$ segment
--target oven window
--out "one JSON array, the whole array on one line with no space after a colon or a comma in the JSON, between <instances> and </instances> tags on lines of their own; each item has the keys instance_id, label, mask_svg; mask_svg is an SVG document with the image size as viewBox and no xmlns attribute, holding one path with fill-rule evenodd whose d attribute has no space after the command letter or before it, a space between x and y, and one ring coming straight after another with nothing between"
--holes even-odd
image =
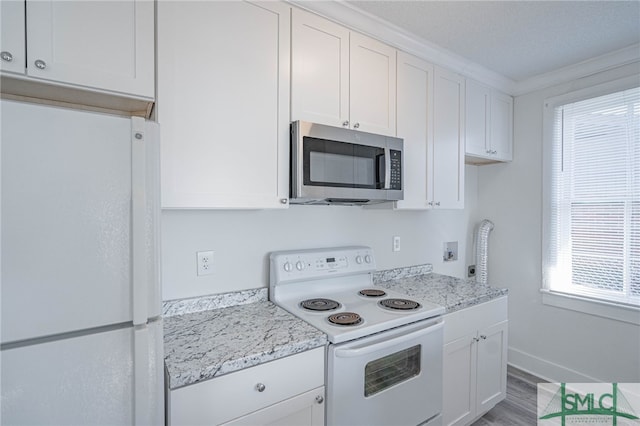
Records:
<instances>
[{"instance_id":1,"label":"oven window","mask_svg":"<svg viewBox=\"0 0 640 426\"><path fill-rule=\"evenodd\" d=\"M365 368L364 393L365 397L371 396L388 388L420 374L421 345L416 346L403 350L368 363Z\"/></svg>"}]
</instances>

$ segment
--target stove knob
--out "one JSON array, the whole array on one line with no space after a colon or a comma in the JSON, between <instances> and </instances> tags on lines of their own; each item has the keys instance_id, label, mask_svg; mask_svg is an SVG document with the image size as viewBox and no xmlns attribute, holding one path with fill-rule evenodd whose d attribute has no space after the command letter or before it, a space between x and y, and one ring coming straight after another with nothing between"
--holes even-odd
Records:
<instances>
[{"instance_id":1,"label":"stove knob","mask_svg":"<svg viewBox=\"0 0 640 426\"><path fill-rule=\"evenodd\" d=\"M355 260L357 264L361 264L363 261L363 260L362 256L358 255L359 256L356 256Z\"/></svg>"},{"instance_id":2,"label":"stove knob","mask_svg":"<svg viewBox=\"0 0 640 426\"><path fill-rule=\"evenodd\" d=\"M284 270L287 272L291 272L293 269L293 265L289 262L285 262L284 266Z\"/></svg>"},{"instance_id":3,"label":"stove knob","mask_svg":"<svg viewBox=\"0 0 640 426\"><path fill-rule=\"evenodd\" d=\"M370 255L366 255L365 257L365 261L367 264L371 263L372 259Z\"/></svg>"},{"instance_id":4,"label":"stove knob","mask_svg":"<svg viewBox=\"0 0 640 426\"><path fill-rule=\"evenodd\" d=\"M296 269L300 271L302 271L305 267L305 265L302 261L298 261L296 264Z\"/></svg>"}]
</instances>

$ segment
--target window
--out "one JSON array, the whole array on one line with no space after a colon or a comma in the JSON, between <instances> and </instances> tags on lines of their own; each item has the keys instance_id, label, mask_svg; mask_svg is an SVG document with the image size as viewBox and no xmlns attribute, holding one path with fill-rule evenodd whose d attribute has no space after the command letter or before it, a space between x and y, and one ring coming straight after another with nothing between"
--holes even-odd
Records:
<instances>
[{"instance_id":1,"label":"window","mask_svg":"<svg viewBox=\"0 0 640 426\"><path fill-rule=\"evenodd\" d=\"M546 291L576 296L634 309L640 306L640 87L611 90L618 84L612 84L548 100L545 105L545 131L544 252L544 287Z\"/></svg>"}]
</instances>

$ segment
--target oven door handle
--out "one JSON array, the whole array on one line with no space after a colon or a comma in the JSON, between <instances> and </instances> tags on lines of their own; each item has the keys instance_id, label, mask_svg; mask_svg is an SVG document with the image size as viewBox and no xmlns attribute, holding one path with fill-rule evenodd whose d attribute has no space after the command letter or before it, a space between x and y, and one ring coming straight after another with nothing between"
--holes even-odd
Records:
<instances>
[{"instance_id":1,"label":"oven door handle","mask_svg":"<svg viewBox=\"0 0 640 426\"><path fill-rule=\"evenodd\" d=\"M427 324L423 324L418 328L413 329L392 338L382 340L376 343L370 344L363 344L349 348L348 347L335 349L334 353L336 357L347 358L357 357L370 354L371 353L393 347L415 339L418 337L436 332L442 329L444 324L440 318L434 322L427 322Z\"/></svg>"}]
</instances>

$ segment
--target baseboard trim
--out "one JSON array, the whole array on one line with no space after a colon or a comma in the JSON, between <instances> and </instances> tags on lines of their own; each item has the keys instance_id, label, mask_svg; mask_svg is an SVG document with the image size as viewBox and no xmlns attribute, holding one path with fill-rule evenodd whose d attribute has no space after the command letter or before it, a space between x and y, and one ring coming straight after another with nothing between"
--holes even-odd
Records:
<instances>
[{"instance_id":1,"label":"baseboard trim","mask_svg":"<svg viewBox=\"0 0 640 426\"><path fill-rule=\"evenodd\" d=\"M508 351L508 364L527 373L534 375L548 382L557 383L563 382L568 383L577 383L602 382L602 380L592 377L572 369L529 354L509 346Z\"/></svg>"}]
</instances>

